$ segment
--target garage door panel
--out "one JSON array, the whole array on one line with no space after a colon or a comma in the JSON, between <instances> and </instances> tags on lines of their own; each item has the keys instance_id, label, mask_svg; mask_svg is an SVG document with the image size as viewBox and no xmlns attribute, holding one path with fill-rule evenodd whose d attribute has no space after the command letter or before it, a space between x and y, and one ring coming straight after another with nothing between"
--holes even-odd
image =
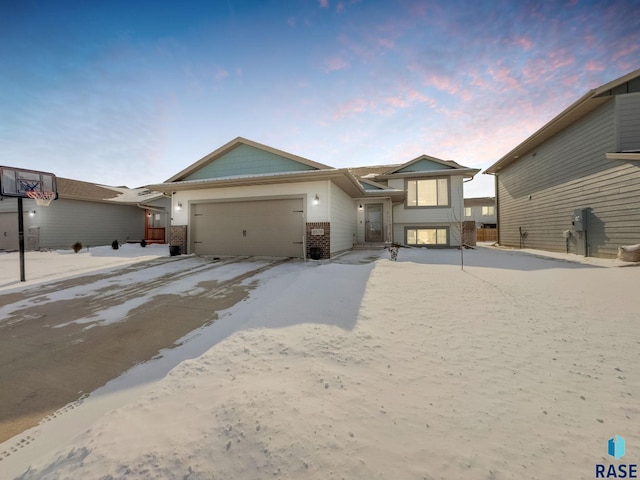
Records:
<instances>
[{"instance_id":1,"label":"garage door panel","mask_svg":"<svg viewBox=\"0 0 640 480\"><path fill-rule=\"evenodd\" d=\"M205 203L192 205L191 230L192 252L199 254L269 256L302 257L302 238L304 230L302 207L303 203L302 199L279 199L240 202Z\"/></svg>"}]
</instances>

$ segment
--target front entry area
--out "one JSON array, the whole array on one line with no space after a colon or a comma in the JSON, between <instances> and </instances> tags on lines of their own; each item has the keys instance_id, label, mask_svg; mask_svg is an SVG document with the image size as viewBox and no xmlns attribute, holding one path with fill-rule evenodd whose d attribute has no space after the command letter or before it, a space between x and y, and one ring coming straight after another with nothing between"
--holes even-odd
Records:
<instances>
[{"instance_id":1,"label":"front entry area","mask_svg":"<svg viewBox=\"0 0 640 480\"><path fill-rule=\"evenodd\" d=\"M365 211L365 242L383 242L383 204L367 204Z\"/></svg>"},{"instance_id":2,"label":"front entry area","mask_svg":"<svg viewBox=\"0 0 640 480\"><path fill-rule=\"evenodd\" d=\"M303 257L304 214L302 198L286 199L206 203L195 204L191 205L190 222L191 253L204 255Z\"/></svg>"}]
</instances>

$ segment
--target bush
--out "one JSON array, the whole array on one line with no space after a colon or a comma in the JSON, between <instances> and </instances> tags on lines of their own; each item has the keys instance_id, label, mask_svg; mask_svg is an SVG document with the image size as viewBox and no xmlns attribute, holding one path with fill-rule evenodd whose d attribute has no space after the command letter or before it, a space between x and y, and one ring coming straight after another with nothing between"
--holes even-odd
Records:
<instances>
[{"instance_id":1,"label":"bush","mask_svg":"<svg viewBox=\"0 0 640 480\"><path fill-rule=\"evenodd\" d=\"M118 240L114 240L111 245L114 250L120 249L119 248L119 244Z\"/></svg>"},{"instance_id":2,"label":"bush","mask_svg":"<svg viewBox=\"0 0 640 480\"><path fill-rule=\"evenodd\" d=\"M146 248L147 243L143 238L140 243L140 246L144 248L145 246Z\"/></svg>"},{"instance_id":3,"label":"bush","mask_svg":"<svg viewBox=\"0 0 640 480\"><path fill-rule=\"evenodd\" d=\"M82 242L77 241L70 247L75 251L73 252L78 253L83 247L81 243Z\"/></svg>"}]
</instances>

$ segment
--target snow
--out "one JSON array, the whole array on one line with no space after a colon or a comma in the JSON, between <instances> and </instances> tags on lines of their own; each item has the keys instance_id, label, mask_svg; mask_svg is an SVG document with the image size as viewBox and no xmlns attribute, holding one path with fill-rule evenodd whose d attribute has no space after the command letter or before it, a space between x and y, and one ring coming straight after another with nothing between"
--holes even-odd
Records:
<instances>
[{"instance_id":1,"label":"snow","mask_svg":"<svg viewBox=\"0 0 640 480\"><path fill-rule=\"evenodd\" d=\"M187 479L281 479L592 478L596 463L608 463L606 440L616 434L626 439L629 462L637 463L640 336L637 321L640 302L636 293L640 270L617 260L585 259L571 255L481 247L464 252L465 269L461 271L459 250L401 249L396 263L388 260L388 252L353 252L330 261L284 263L262 272L249 298L224 312L214 324L192 333L182 346L167 351L162 358L140 365L28 431L0 445L0 478L32 479L94 478L111 479L176 478ZM72 275L142 260L132 252L168 256L164 249L142 251L132 248L111 253L107 249L70 256L62 252L31 255L27 272L34 283L59 277L59 257L75 260ZM3 271L12 257L0 254ZM154 268L171 268L170 262Z\"/></svg>"}]
</instances>

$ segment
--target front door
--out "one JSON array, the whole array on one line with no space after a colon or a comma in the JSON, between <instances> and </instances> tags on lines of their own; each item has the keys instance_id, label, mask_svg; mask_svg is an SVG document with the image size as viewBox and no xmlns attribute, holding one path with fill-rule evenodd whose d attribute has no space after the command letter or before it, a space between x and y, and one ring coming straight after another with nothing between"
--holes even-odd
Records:
<instances>
[{"instance_id":1,"label":"front door","mask_svg":"<svg viewBox=\"0 0 640 480\"><path fill-rule=\"evenodd\" d=\"M365 212L365 242L383 242L383 204L367 204Z\"/></svg>"}]
</instances>

